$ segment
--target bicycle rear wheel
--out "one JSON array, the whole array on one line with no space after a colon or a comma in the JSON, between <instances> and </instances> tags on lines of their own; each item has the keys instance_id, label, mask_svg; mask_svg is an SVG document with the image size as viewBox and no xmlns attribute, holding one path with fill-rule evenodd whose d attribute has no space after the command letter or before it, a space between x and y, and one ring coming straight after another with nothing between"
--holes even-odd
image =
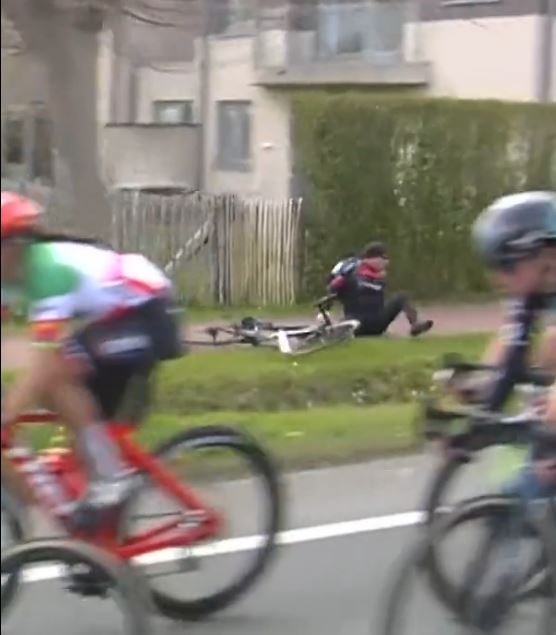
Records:
<instances>
[{"instance_id":1,"label":"bicycle rear wheel","mask_svg":"<svg viewBox=\"0 0 556 635\"><path fill-rule=\"evenodd\" d=\"M107 553L87 544L76 541L49 540L29 542L16 546L2 553L1 560L2 577L18 575L36 581L58 578L73 580L75 575L85 576L88 581L94 581L97 589L101 586L106 594L112 596L121 611L123 619L121 632L131 635L148 635L152 633L149 611L151 606L148 593L138 575L126 564L119 562ZM3 622L9 609L13 608L15 596L2 597L1 613ZM35 623L38 632L47 628L43 618ZM46 573L36 566L48 564ZM79 625L74 624L72 631L78 634ZM50 611L52 606L44 605ZM27 617L34 612L26 612ZM25 633L30 633L27 625Z\"/></svg>"},{"instance_id":2,"label":"bicycle rear wheel","mask_svg":"<svg viewBox=\"0 0 556 635\"><path fill-rule=\"evenodd\" d=\"M227 607L250 589L266 570L274 552L282 514L282 500L278 474L269 457L250 436L226 426L209 426L190 430L179 434L156 450L155 455L177 478L193 488L214 509L220 511L226 504L231 506L224 518L226 535L219 535L215 544L204 543L160 553L149 554L146 560L155 605L168 618L181 620L198 619ZM174 519L195 523L194 513L190 520L187 510L146 477L140 492L130 503L125 515L122 536L131 536L135 530L144 531ZM164 577L165 585L159 582Z\"/></svg>"},{"instance_id":3,"label":"bicycle rear wheel","mask_svg":"<svg viewBox=\"0 0 556 635\"><path fill-rule=\"evenodd\" d=\"M22 542L24 535L23 526L14 501L12 497L2 488L1 503L1 528L2 554L6 550ZM13 600L17 592L20 581L20 576L16 573L9 575L2 575L1 594L2 604L10 604Z\"/></svg>"}]
</instances>

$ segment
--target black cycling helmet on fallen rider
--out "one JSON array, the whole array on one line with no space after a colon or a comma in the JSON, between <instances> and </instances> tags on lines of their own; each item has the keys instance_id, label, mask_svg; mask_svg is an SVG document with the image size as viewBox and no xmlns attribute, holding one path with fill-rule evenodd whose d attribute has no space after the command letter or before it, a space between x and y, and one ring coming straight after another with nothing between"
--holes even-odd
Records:
<instances>
[{"instance_id":1,"label":"black cycling helmet on fallen rider","mask_svg":"<svg viewBox=\"0 0 556 635\"><path fill-rule=\"evenodd\" d=\"M526 192L504 196L495 201L479 215L472 229L473 243L479 255L490 268L503 268L535 255L545 246L556 241L556 192L542 192Z\"/></svg>"}]
</instances>

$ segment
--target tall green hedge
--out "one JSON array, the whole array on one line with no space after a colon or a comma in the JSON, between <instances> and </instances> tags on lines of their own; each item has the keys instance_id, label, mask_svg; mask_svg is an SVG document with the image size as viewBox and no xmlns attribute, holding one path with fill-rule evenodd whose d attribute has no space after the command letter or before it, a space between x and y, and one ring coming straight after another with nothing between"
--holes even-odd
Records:
<instances>
[{"instance_id":1,"label":"tall green hedge","mask_svg":"<svg viewBox=\"0 0 556 635\"><path fill-rule=\"evenodd\" d=\"M305 184L306 210L305 292L312 295L322 292L324 277L337 258L373 239L386 240L392 253L391 285L410 291L421 298L478 292L485 288L485 275L470 247L469 227L480 209L501 194L522 189L545 188L556 189L556 104L545 105L380 96L357 93L337 95L312 93L293 96L296 159Z\"/></svg>"}]
</instances>

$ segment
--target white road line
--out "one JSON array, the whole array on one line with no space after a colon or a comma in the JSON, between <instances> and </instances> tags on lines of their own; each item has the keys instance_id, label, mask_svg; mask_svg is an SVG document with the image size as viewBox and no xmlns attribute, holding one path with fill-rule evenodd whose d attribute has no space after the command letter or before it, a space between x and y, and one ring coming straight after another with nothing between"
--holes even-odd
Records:
<instances>
[{"instance_id":1,"label":"white road line","mask_svg":"<svg viewBox=\"0 0 556 635\"><path fill-rule=\"evenodd\" d=\"M279 534L278 541L279 545L290 546L324 540L407 527L414 526L420 523L423 519L423 514L419 512L408 512L396 514L328 524L310 527L287 530ZM248 536L224 540L208 545L197 546L188 553L196 558L220 555L228 555L253 550L260 546L262 541L262 536ZM173 548L150 554L146 554L136 559L136 563L146 567L170 563L184 558L185 550L178 548ZM64 573L64 567L56 565L33 566L25 572L24 578L27 583L43 582L61 577Z\"/></svg>"}]
</instances>

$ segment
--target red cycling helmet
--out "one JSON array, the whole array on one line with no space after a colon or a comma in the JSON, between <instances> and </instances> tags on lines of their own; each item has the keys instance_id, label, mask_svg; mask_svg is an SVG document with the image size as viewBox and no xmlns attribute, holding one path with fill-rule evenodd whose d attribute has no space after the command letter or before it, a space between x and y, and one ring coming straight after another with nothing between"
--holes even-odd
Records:
<instances>
[{"instance_id":1,"label":"red cycling helmet","mask_svg":"<svg viewBox=\"0 0 556 635\"><path fill-rule=\"evenodd\" d=\"M37 227L39 218L41 214L41 209L34 201L21 195L9 192L1 192L1 240L8 239L31 231Z\"/></svg>"}]
</instances>

